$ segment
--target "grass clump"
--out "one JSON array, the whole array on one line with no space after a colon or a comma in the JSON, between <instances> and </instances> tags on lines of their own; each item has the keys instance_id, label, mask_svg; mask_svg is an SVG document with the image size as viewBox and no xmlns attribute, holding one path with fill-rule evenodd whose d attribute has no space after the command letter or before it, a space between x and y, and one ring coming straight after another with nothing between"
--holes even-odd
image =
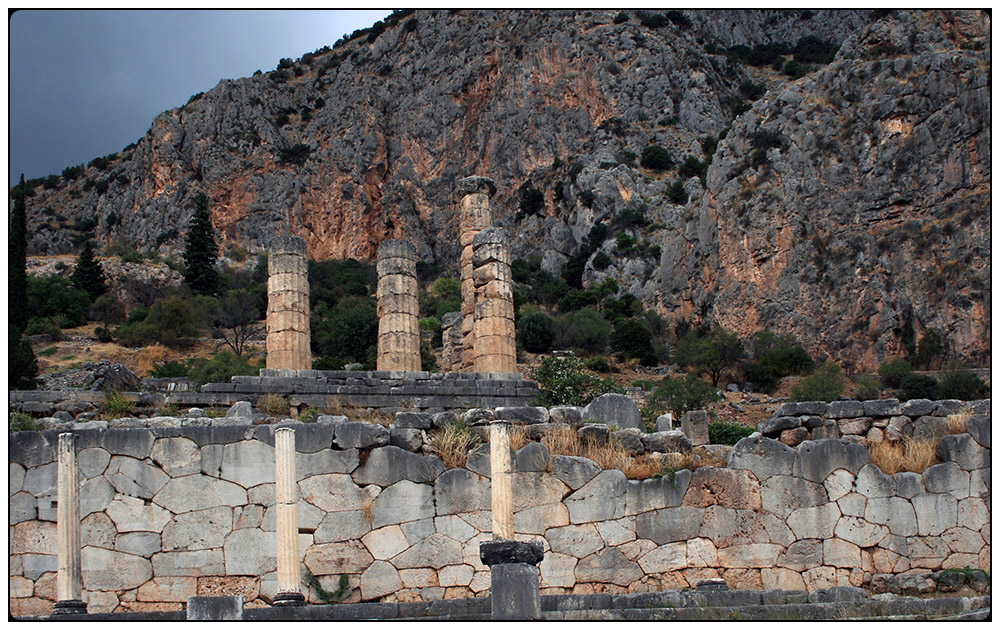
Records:
<instances>
[{"instance_id":1,"label":"grass clump","mask_svg":"<svg viewBox=\"0 0 1000 630\"><path fill-rule=\"evenodd\" d=\"M734 422L711 422L708 426L710 444L734 445L741 439L750 435L756 430L754 427Z\"/></svg>"},{"instance_id":2,"label":"grass clump","mask_svg":"<svg viewBox=\"0 0 1000 630\"><path fill-rule=\"evenodd\" d=\"M919 473L937 462L936 450L938 439L918 440L909 437L905 437L902 442L891 442L885 440L868 444L871 461L884 473L891 475L901 472L912 472Z\"/></svg>"},{"instance_id":3,"label":"grass clump","mask_svg":"<svg viewBox=\"0 0 1000 630\"><path fill-rule=\"evenodd\" d=\"M271 416L287 415L289 412L289 402L282 396L272 393L265 396L258 401L257 407L261 412Z\"/></svg>"},{"instance_id":4,"label":"grass clump","mask_svg":"<svg viewBox=\"0 0 1000 630\"><path fill-rule=\"evenodd\" d=\"M464 467L469 452L482 444L482 440L476 431L463 422L459 422L447 425L432 436L429 444L440 456L447 469Z\"/></svg>"},{"instance_id":5,"label":"grass clump","mask_svg":"<svg viewBox=\"0 0 1000 630\"><path fill-rule=\"evenodd\" d=\"M131 412L134 406L133 402L121 393L116 390L112 390L106 393L104 402L101 408L101 414L104 419L115 419L123 417Z\"/></svg>"}]
</instances>

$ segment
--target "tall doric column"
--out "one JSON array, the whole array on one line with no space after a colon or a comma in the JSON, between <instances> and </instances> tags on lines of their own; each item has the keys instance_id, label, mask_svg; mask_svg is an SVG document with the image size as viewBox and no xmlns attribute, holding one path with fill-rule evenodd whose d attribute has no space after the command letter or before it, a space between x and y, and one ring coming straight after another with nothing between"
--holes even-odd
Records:
<instances>
[{"instance_id":1,"label":"tall doric column","mask_svg":"<svg viewBox=\"0 0 1000 630\"><path fill-rule=\"evenodd\" d=\"M82 583L80 542L81 535L78 470L76 452L76 436L72 433L61 433L58 438L57 505L57 601L54 606L53 614L86 614L86 606L82 600Z\"/></svg>"},{"instance_id":2,"label":"tall doric column","mask_svg":"<svg viewBox=\"0 0 1000 630\"><path fill-rule=\"evenodd\" d=\"M471 371L474 367L474 309L476 301L473 279L473 263L472 258L473 240L478 232L491 227L490 198L496 191L494 182L489 178L474 176L458 180L458 191L462 196L460 212L459 238L462 249L460 260L461 269L462 321L463 348L462 355L462 370Z\"/></svg>"},{"instance_id":3,"label":"tall doric column","mask_svg":"<svg viewBox=\"0 0 1000 630\"><path fill-rule=\"evenodd\" d=\"M301 593L299 572L301 559L299 554L297 506L298 501L296 479L296 457L294 429L287 427L275 430L275 472L277 547L277 568L278 592L274 600L274 606L289 605L300 605L304 603L304 597Z\"/></svg>"},{"instance_id":4,"label":"tall doric column","mask_svg":"<svg viewBox=\"0 0 1000 630\"><path fill-rule=\"evenodd\" d=\"M378 340L377 370L417 371L421 368L418 293L416 270L417 253L414 245L407 240L391 239L380 242L378 246L377 270L378 278L377 292Z\"/></svg>"},{"instance_id":5,"label":"tall doric column","mask_svg":"<svg viewBox=\"0 0 1000 630\"><path fill-rule=\"evenodd\" d=\"M305 242L301 238L293 236L281 236L273 239L270 245L268 264L268 295L266 348L267 352L266 367L270 369L311 369L309 292L308 271Z\"/></svg>"},{"instance_id":6,"label":"tall doric column","mask_svg":"<svg viewBox=\"0 0 1000 630\"><path fill-rule=\"evenodd\" d=\"M517 371L513 297L511 278L509 240L506 231L500 228L491 228L478 232L473 241L473 276L475 291L474 322L474 372L489 372L512 373Z\"/></svg>"}]
</instances>

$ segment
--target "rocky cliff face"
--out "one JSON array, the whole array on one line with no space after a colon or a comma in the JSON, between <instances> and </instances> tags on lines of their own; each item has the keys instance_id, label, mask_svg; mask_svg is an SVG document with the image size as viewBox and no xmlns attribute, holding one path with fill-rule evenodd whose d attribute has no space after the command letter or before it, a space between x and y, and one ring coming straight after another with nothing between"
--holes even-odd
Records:
<instances>
[{"instance_id":1,"label":"rocky cliff face","mask_svg":"<svg viewBox=\"0 0 1000 630\"><path fill-rule=\"evenodd\" d=\"M747 334L760 327L793 332L813 350L865 368L896 350L910 332L933 326L950 331L957 353L985 358L989 349L990 17L976 12L691 11L658 22L612 11L420 11L267 73L221 84L155 119L149 133L107 165L49 191L39 187L28 206L34 253L54 253L71 249L75 228L94 216L98 239L167 250L180 248L196 191L209 194L220 240L256 251L285 229L305 239L311 256L374 259L376 243L385 238L409 238L425 262L458 267L456 179L477 173L496 180L494 219L513 233L515 258L541 254L543 267L556 274L599 222L613 227L601 249L613 262L599 271L588 261L584 282L609 276L671 319L709 319ZM771 68L742 64L725 48L796 42L808 36L842 44L833 61L795 80ZM683 180L687 201L669 192L679 173L646 170L635 159L647 145L662 145L678 163L686 157L704 159L703 142L726 131L705 177ZM636 247L615 244L618 229L636 238ZM541 192L541 204L520 204L529 190Z\"/></svg>"}]
</instances>

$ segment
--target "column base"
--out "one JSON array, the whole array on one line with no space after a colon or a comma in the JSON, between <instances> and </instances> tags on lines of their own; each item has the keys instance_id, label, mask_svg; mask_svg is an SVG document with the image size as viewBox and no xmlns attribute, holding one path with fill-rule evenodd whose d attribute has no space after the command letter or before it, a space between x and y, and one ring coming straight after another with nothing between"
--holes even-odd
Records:
<instances>
[{"instance_id":1,"label":"column base","mask_svg":"<svg viewBox=\"0 0 1000 630\"><path fill-rule=\"evenodd\" d=\"M276 595L272 603L272 606L301 606L305 605L305 598L300 592L281 592Z\"/></svg>"},{"instance_id":2,"label":"column base","mask_svg":"<svg viewBox=\"0 0 1000 630\"><path fill-rule=\"evenodd\" d=\"M77 614L87 614L86 604L82 601L78 600L61 600L54 603L52 615Z\"/></svg>"}]
</instances>

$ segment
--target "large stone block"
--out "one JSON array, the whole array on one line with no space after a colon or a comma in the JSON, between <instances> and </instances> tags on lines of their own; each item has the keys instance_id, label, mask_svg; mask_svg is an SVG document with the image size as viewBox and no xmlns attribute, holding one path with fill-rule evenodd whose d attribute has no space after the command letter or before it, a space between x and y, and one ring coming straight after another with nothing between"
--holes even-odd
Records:
<instances>
[{"instance_id":1,"label":"large stone block","mask_svg":"<svg viewBox=\"0 0 1000 630\"><path fill-rule=\"evenodd\" d=\"M404 479L418 483L433 483L444 470L444 465L438 457L432 455L422 456L391 445L373 449L365 463L353 473L353 478L358 485L368 485L373 484L385 487Z\"/></svg>"},{"instance_id":2,"label":"large stone block","mask_svg":"<svg viewBox=\"0 0 1000 630\"><path fill-rule=\"evenodd\" d=\"M855 418L860 417L864 415L864 404L860 401L835 401L829 403L825 417L830 418L838 419Z\"/></svg>"},{"instance_id":3,"label":"large stone block","mask_svg":"<svg viewBox=\"0 0 1000 630\"><path fill-rule=\"evenodd\" d=\"M891 398L889 399L870 400L863 402L863 415L874 417L887 417L900 415L901 412L899 399Z\"/></svg>"},{"instance_id":4,"label":"large stone block","mask_svg":"<svg viewBox=\"0 0 1000 630\"><path fill-rule=\"evenodd\" d=\"M565 503L570 512L571 523L582 523L607 520L622 517L625 511L625 493L627 486L625 474L618 470L605 470L598 474L589 482L571 494L565 499Z\"/></svg>"},{"instance_id":5,"label":"large stone block","mask_svg":"<svg viewBox=\"0 0 1000 630\"><path fill-rule=\"evenodd\" d=\"M701 508L682 506L641 513L636 516L636 534L638 538L650 540L660 545L674 542L687 540L698 536L701 528L705 510Z\"/></svg>"},{"instance_id":6,"label":"large stone block","mask_svg":"<svg viewBox=\"0 0 1000 630\"><path fill-rule=\"evenodd\" d=\"M917 523L917 533L921 536L939 536L948 529L956 526L958 513L958 502L953 496L939 494L922 494L913 497L910 501L915 512Z\"/></svg>"},{"instance_id":7,"label":"large stone block","mask_svg":"<svg viewBox=\"0 0 1000 630\"><path fill-rule=\"evenodd\" d=\"M178 515L164 525L162 532L162 551L193 551L221 547L225 543L226 537L233 529L233 509L226 506L219 506Z\"/></svg>"},{"instance_id":8,"label":"large stone block","mask_svg":"<svg viewBox=\"0 0 1000 630\"><path fill-rule=\"evenodd\" d=\"M866 503L864 518L869 523L887 526L891 534L903 537L917 535L917 526L915 513L909 501L898 497L871 498Z\"/></svg>"},{"instance_id":9,"label":"large stone block","mask_svg":"<svg viewBox=\"0 0 1000 630\"><path fill-rule=\"evenodd\" d=\"M604 394L591 401L583 410L582 415L584 420L592 420L601 422L621 428L635 428L645 431L644 426L638 406L631 398L622 394Z\"/></svg>"},{"instance_id":10,"label":"large stone block","mask_svg":"<svg viewBox=\"0 0 1000 630\"><path fill-rule=\"evenodd\" d=\"M775 416L759 422L757 429L765 436L775 437L785 430L797 428L801 425L801 418L792 416Z\"/></svg>"},{"instance_id":11,"label":"large stone block","mask_svg":"<svg viewBox=\"0 0 1000 630\"><path fill-rule=\"evenodd\" d=\"M579 559L587 556L597 551L605 546L596 526L591 523L580 525L570 525L551 529L546 532L546 538L552 551L574 557Z\"/></svg>"},{"instance_id":12,"label":"large stone block","mask_svg":"<svg viewBox=\"0 0 1000 630\"><path fill-rule=\"evenodd\" d=\"M683 505L698 507L708 507L712 505L740 509L761 509L761 497L760 486L756 478L747 471L708 467L701 467L694 471L683 501Z\"/></svg>"},{"instance_id":13,"label":"large stone block","mask_svg":"<svg viewBox=\"0 0 1000 630\"><path fill-rule=\"evenodd\" d=\"M371 530L370 518L369 520L360 509L356 510L327 513L322 519L319 526L313 534L314 542L318 544L322 543L341 542L358 539Z\"/></svg>"},{"instance_id":14,"label":"large stone block","mask_svg":"<svg viewBox=\"0 0 1000 630\"><path fill-rule=\"evenodd\" d=\"M114 487L102 476L89 479L81 485L79 494L80 500L80 514L81 518L95 512L102 512L106 510L117 493Z\"/></svg>"},{"instance_id":15,"label":"large stone block","mask_svg":"<svg viewBox=\"0 0 1000 630\"><path fill-rule=\"evenodd\" d=\"M152 460L163 469L166 474L172 477L177 477L200 472L201 468L201 454L197 444L192 440L181 437L158 438L154 443L151 455Z\"/></svg>"},{"instance_id":16,"label":"large stone block","mask_svg":"<svg viewBox=\"0 0 1000 630\"><path fill-rule=\"evenodd\" d=\"M434 534L425 538L402 553L393 558L392 563L398 568L430 568L439 569L447 565L461 564L463 562L462 545L457 541L441 534Z\"/></svg>"},{"instance_id":17,"label":"large stone block","mask_svg":"<svg viewBox=\"0 0 1000 630\"><path fill-rule=\"evenodd\" d=\"M935 406L935 402L925 399L911 399L900 404L900 415L907 416L913 418L933 413Z\"/></svg>"},{"instance_id":18,"label":"large stone block","mask_svg":"<svg viewBox=\"0 0 1000 630\"><path fill-rule=\"evenodd\" d=\"M337 445L341 448L368 448L374 446L386 446L389 442L389 431L380 425L360 422L348 422L336 426L335 433Z\"/></svg>"},{"instance_id":19,"label":"large stone block","mask_svg":"<svg viewBox=\"0 0 1000 630\"><path fill-rule=\"evenodd\" d=\"M638 563L646 574L655 574L676 571L690 566L687 551L688 543L683 541L658 546L658 547L644 554L638 559Z\"/></svg>"},{"instance_id":20,"label":"large stone block","mask_svg":"<svg viewBox=\"0 0 1000 630\"><path fill-rule=\"evenodd\" d=\"M142 557L150 557L155 553L161 551L161 539L160 534L149 532L127 532L116 535L114 543L114 550Z\"/></svg>"},{"instance_id":21,"label":"large stone block","mask_svg":"<svg viewBox=\"0 0 1000 630\"><path fill-rule=\"evenodd\" d=\"M153 502L176 514L219 506L235 506L247 504L247 491L235 483L200 475L190 475L172 479L153 497Z\"/></svg>"},{"instance_id":22,"label":"large stone block","mask_svg":"<svg viewBox=\"0 0 1000 630\"><path fill-rule=\"evenodd\" d=\"M747 544L757 542L785 542L792 537L790 531L775 517L767 513L750 510L726 508L718 506L711 506L705 509L699 533L701 537L709 539L719 548L740 544ZM766 521L767 516L774 520ZM776 540L771 540L772 534Z\"/></svg>"},{"instance_id":23,"label":"large stone block","mask_svg":"<svg viewBox=\"0 0 1000 630\"><path fill-rule=\"evenodd\" d=\"M581 560L577 563L575 576L577 583L594 583L613 584L624 587L641 578L644 572L636 562L627 559L618 548L605 548Z\"/></svg>"},{"instance_id":24,"label":"large stone block","mask_svg":"<svg viewBox=\"0 0 1000 630\"><path fill-rule=\"evenodd\" d=\"M799 540L788 546L786 550L779 555L776 562L777 566L800 572L817 567L823 564L823 552L822 541L815 539Z\"/></svg>"},{"instance_id":25,"label":"large stone block","mask_svg":"<svg viewBox=\"0 0 1000 630\"><path fill-rule=\"evenodd\" d=\"M948 435L940 439L937 448L937 456L943 462L955 462L962 470L971 471L990 467L990 450L979 445L969 433Z\"/></svg>"},{"instance_id":26,"label":"large stone block","mask_svg":"<svg viewBox=\"0 0 1000 630\"><path fill-rule=\"evenodd\" d=\"M669 507L676 507L681 505L691 479L691 471L683 468L672 475L667 475L656 479L634 480L629 480L626 491L626 515L632 515L653 510Z\"/></svg>"},{"instance_id":27,"label":"large stone block","mask_svg":"<svg viewBox=\"0 0 1000 630\"><path fill-rule=\"evenodd\" d=\"M544 407L497 407L494 411L497 420L514 424L519 424L523 425L545 423L549 421L549 411Z\"/></svg>"},{"instance_id":28,"label":"large stone block","mask_svg":"<svg viewBox=\"0 0 1000 630\"><path fill-rule=\"evenodd\" d=\"M947 494L957 499L963 499L969 496L970 480L970 474L962 469L954 462L949 461L929 467L921 473L927 492L932 493Z\"/></svg>"},{"instance_id":29,"label":"large stone block","mask_svg":"<svg viewBox=\"0 0 1000 630\"><path fill-rule=\"evenodd\" d=\"M550 458L552 473L572 490L577 490L596 476L601 470L599 466L591 460L586 458L573 456L554 455Z\"/></svg>"},{"instance_id":30,"label":"large stone block","mask_svg":"<svg viewBox=\"0 0 1000 630\"><path fill-rule=\"evenodd\" d=\"M155 504L147 504L141 498L119 495L107 507L106 513L115 523L118 532L140 531L161 532L171 517L170 512Z\"/></svg>"},{"instance_id":31,"label":"large stone block","mask_svg":"<svg viewBox=\"0 0 1000 630\"><path fill-rule=\"evenodd\" d=\"M343 542L311 545L304 555L303 562L314 575L322 575L357 574L361 573L371 565L374 559L360 541Z\"/></svg>"},{"instance_id":32,"label":"large stone block","mask_svg":"<svg viewBox=\"0 0 1000 630\"><path fill-rule=\"evenodd\" d=\"M113 456L104 475L120 494L149 499L157 493L169 480L169 476L161 470L142 461L129 457Z\"/></svg>"},{"instance_id":33,"label":"large stone block","mask_svg":"<svg viewBox=\"0 0 1000 630\"><path fill-rule=\"evenodd\" d=\"M869 463L863 466L858 473L855 482L855 491L860 494L868 498L885 497L893 496L897 487L892 476L887 475L874 465Z\"/></svg>"},{"instance_id":34,"label":"large stone block","mask_svg":"<svg viewBox=\"0 0 1000 630\"><path fill-rule=\"evenodd\" d=\"M388 562L376 560L363 573L360 581L361 595L364 600L371 601L396 592L403 588L403 583L396 568Z\"/></svg>"},{"instance_id":35,"label":"large stone block","mask_svg":"<svg viewBox=\"0 0 1000 630\"><path fill-rule=\"evenodd\" d=\"M435 512L433 497L433 488L426 484L417 484L403 479L384 490L371 502L372 528L376 529L386 525L403 523L435 517Z\"/></svg>"},{"instance_id":36,"label":"large stone block","mask_svg":"<svg viewBox=\"0 0 1000 630\"><path fill-rule=\"evenodd\" d=\"M748 470L756 476L758 480L763 481L770 476L778 475L786 476L791 474L797 451L775 440L765 438L760 435L752 435L740 440L729 453L727 460L727 468Z\"/></svg>"},{"instance_id":37,"label":"large stone block","mask_svg":"<svg viewBox=\"0 0 1000 630\"><path fill-rule=\"evenodd\" d=\"M787 524L798 539L811 538L825 539L832 536L836 525L841 515L840 509L836 503L828 503L820 506L801 508L792 512L788 517Z\"/></svg>"},{"instance_id":38,"label":"large stone block","mask_svg":"<svg viewBox=\"0 0 1000 630\"><path fill-rule=\"evenodd\" d=\"M102 433L102 447L112 455L122 455L139 459L144 459L150 456L154 440L154 434L149 429L108 429Z\"/></svg>"},{"instance_id":39,"label":"large stone block","mask_svg":"<svg viewBox=\"0 0 1000 630\"><path fill-rule=\"evenodd\" d=\"M828 501L828 495L826 489L821 485L801 478L789 476L770 476L761 483L761 500L763 509L783 519L795 510L804 507L814 507L824 504Z\"/></svg>"},{"instance_id":40,"label":"large stone block","mask_svg":"<svg viewBox=\"0 0 1000 630\"><path fill-rule=\"evenodd\" d=\"M490 509L491 502L490 485L487 479L469 470L461 468L456 468L445 471L437 477L434 488L434 500L437 515L449 515Z\"/></svg>"},{"instance_id":41,"label":"large stone block","mask_svg":"<svg viewBox=\"0 0 1000 630\"><path fill-rule=\"evenodd\" d=\"M830 473L839 468L843 468L856 475L864 465L870 462L868 451L863 446L833 439L805 441L797 448L792 470L792 474L817 483L822 483Z\"/></svg>"},{"instance_id":42,"label":"large stone block","mask_svg":"<svg viewBox=\"0 0 1000 630\"><path fill-rule=\"evenodd\" d=\"M680 430L667 430L647 434L643 434L639 437L645 449L651 452L670 453L676 453L691 452L692 448L692 444L691 439Z\"/></svg>"},{"instance_id":43,"label":"large stone block","mask_svg":"<svg viewBox=\"0 0 1000 630\"><path fill-rule=\"evenodd\" d=\"M838 538L861 547L872 547L879 544L889 533L888 528L882 525L870 523L863 518L854 516L841 516L835 528L834 533ZM860 566L857 564L849 566ZM833 565L837 566L847 566L845 565Z\"/></svg>"},{"instance_id":44,"label":"large stone block","mask_svg":"<svg viewBox=\"0 0 1000 630\"><path fill-rule=\"evenodd\" d=\"M277 536L275 532L268 532L255 528L237 529L227 536L223 549L226 575L236 575L259 576L276 569Z\"/></svg>"},{"instance_id":45,"label":"large stone block","mask_svg":"<svg viewBox=\"0 0 1000 630\"><path fill-rule=\"evenodd\" d=\"M123 591L137 588L148 581L153 576L153 567L149 560L134 555L96 547L84 547L81 551L81 569L83 589L87 591Z\"/></svg>"}]
</instances>

